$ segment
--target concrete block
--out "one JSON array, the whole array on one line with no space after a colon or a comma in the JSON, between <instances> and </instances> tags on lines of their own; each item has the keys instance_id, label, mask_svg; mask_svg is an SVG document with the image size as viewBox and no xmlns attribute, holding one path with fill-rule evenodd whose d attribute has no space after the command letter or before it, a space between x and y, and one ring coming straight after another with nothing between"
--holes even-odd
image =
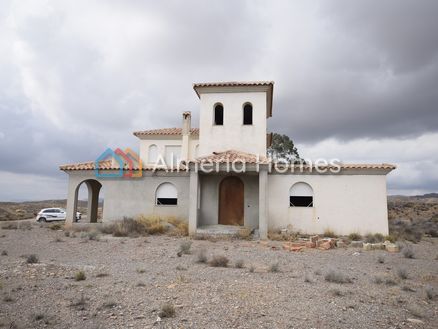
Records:
<instances>
[{"instance_id":1,"label":"concrete block","mask_svg":"<svg viewBox=\"0 0 438 329\"><path fill-rule=\"evenodd\" d=\"M400 249L398 245L394 244L390 244L386 245L386 250L389 252L400 252Z\"/></svg>"},{"instance_id":2,"label":"concrete block","mask_svg":"<svg viewBox=\"0 0 438 329\"><path fill-rule=\"evenodd\" d=\"M352 241L350 245L351 247L356 248L362 248L364 243L362 242L364 241Z\"/></svg>"},{"instance_id":3,"label":"concrete block","mask_svg":"<svg viewBox=\"0 0 438 329\"><path fill-rule=\"evenodd\" d=\"M371 251L372 249L372 245L369 243L364 243L363 246L363 250L366 251Z\"/></svg>"}]
</instances>

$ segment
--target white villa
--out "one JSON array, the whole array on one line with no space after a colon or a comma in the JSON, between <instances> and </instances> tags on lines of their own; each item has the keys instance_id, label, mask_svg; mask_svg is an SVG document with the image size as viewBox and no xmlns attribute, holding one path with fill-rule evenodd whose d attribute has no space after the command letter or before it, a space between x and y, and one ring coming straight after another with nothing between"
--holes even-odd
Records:
<instances>
[{"instance_id":1,"label":"white villa","mask_svg":"<svg viewBox=\"0 0 438 329\"><path fill-rule=\"evenodd\" d=\"M97 222L99 193L103 188L105 197L102 218L103 223L118 220L125 216L134 217L141 214L179 217L188 220L190 234L196 234L200 228L222 225L244 226L257 231L261 239L267 238L268 231L287 228L309 234L318 234L330 229L340 236L355 232L362 234L371 233L388 234L386 176L396 166L388 164L341 164L337 167L331 164L317 168L313 164L299 165L274 165L265 157L272 136L267 133L267 119L272 116L273 82L221 82L194 84L194 89L200 100L200 117L199 128L191 128L191 112L183 112L182 128L170 128L133 132L139 140L140 161L126 152L122 162L111 159L103 159L93 162L64 165L59 168L69 175L67 210L67 225L73 225L80 185L85 183L88 188L88 221ZM117 177L121 173L132 173L132 177Z\"/></svg>"}]
</instances>

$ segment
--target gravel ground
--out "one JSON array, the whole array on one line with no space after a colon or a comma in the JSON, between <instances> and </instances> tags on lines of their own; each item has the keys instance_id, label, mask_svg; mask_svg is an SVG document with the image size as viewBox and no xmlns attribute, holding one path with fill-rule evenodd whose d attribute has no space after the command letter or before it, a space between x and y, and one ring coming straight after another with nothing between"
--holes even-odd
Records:
<instances>
[{"instance_id":1,"label":"gravel ground","mask_svg":"<svg viewBox=\"0 0 438 329\"><path fill-rule=\"evenodd\" d=\"M406 259L401 253L391 254L381 251L362 252L352 248L325 251L311 250L292 252L282 250L280 242L260 243L256 241L192 241L191 254L177 255L181 243L188 239L163 236L153 236L145 238L117 238L101 235L99 242L81 237L65 237L63 231L53 231L44 226L34 225L32 230L0 230L0 252L4 251L8 254L0 256L0 327L11 328L434 328L438 322L438 295L431 300L426 297L426 287L433 287L436 295L438 288L438 239L429 239L413 246L415 259ZM224 255L231 260L228 268L211 267L205 264L196 263L198 251L205 248L209 260L214 255ZM337 276L342 274L353 281L345 284L327 282L324 275L332 269ZM160 308L166 303L172 304L176 310L173 317L159 317ZM39 264L27 264L25 257L30 254L38 254ZM75 281L75 273L85 271L86 280ZM398 277L399 269L404 269L409 277L403 280ZM244 260L244 268L234 268L237 260ZM271 264L279 264L279 272L270 272ZM384 263L378 263L379 255L384 255ZM382 283L375 283L375 277L382 278Z\"/></svg>"}]
</instances>

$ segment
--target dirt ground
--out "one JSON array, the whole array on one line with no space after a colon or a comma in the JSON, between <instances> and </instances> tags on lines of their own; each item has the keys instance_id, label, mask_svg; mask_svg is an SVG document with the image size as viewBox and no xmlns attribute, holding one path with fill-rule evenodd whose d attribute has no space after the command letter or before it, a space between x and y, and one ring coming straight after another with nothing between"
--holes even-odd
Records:
<instances>
[{"instance_id":1,"label":"dirt ground","mask_svg":"<svg viewBox=\"0 0 438 329\"><path fill-rule=\"evenodd\" d=\"M392 254L382 251L367 251L351 248L323 251L311 249L300 252L282 251L281 242L260 243L256 241L217 241L193 240L190 254L177 255L181 244L189 239L164 236L152 236L145 238L116 238L105 235L94 241L77 233L75 237L66 237L63 231L52 231L46 225L34 225L31 230L0 230L0 327L7 328L438 328L438 239L428 238L412 247L416 258L406 259L401 252ZM203 248L210 260L215 254L229 257L230 262L227 268L213 267L203 263L197 263L198 253ZM173 317L159 317L160 310L167 302L176 309ZM325 277L330 270L337 277L345 276L351 283L328 282ZM39 263L28 264L25 257L36 253ZM75 275L80 271L85 272L86 280L76 281ZM235 262L243 259L244 268L235 268ZM408 279L399 278L404 271ZM273 271L277 262L278 272Z\"/></svg>"}]
</instances>

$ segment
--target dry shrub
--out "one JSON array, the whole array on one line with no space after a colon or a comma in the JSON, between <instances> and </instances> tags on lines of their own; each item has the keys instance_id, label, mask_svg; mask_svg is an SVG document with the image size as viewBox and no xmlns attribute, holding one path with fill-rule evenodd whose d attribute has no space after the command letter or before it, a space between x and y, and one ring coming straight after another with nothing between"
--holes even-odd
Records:
<instances>
[{"instance_id":1,"label":"dry shrub","mask_svg":"<svg viewBox=\"0 0 438 329\"><path fill-rule=\"evenodd\" d=\"M165 318L174 317L175 313L175 309L173 305L169 303L167 303L162 305L160 310L159 315L161 318Z\"/></svg>"},{"instance_id":2,"label":"dry shrub","mask_svg":"<svg viewBox=\"0 0 438 329\"><path fill-rule=\"evenodd\" d=\"M269 266L269 272L276 273L280 271L280 267L278 262L274 263Z\"/></svg>"},{"instance_id":3,"label":"dry shrub","mask_svg":"<svg viewBox=\"0 0 438 329\"><path fill-rule=\"evenodd\" d=\"M249 240L251 237L251 229L246 227L243 227L238 230L237 237L240 239Z\"/></svg>"},{"instance_id":4,"label":"dry shrub","mask_svg":"<svg viewBox=\"0 0 438 329\"><path fill-rule=\"evenodd\" d=\"M48 227L52 230L60 230L62 229L62 225L58 223L54 223L56 224L52 224Z\"/></svg>"},{"instance_id":5,"label":"dry shrub","mask_svg":"<svg viewBox=\"0 0 438 329\"><path fill-rule=\"evenodd\" d=\"M75 273L74 279L76 280L74 281L82 281L86 279L86 275L84 271L77 271L79 272Z\"/></svg>"},{"instance_id":6,"label":"dry shrub","mask_svg":"<svg viewBox=\"0 0 438 329\"><path fill-rule=\"evenodd\" d=\"M414 316L418 318L423 318L425 315L425 313L423 309L419 306L415 304L414 304L407 306L408 311Z\"/></svg>"},{"instance_id":7,"label":"dry shrub","mask_svg":"<svg viewBox=\"0 0 438 329\"><path fill-rule=\"evenodd\" d=\"M32 254L28 256L27 255L26 262L29 264L34 264L39 263L39 259L37 255L33 254Z\"/></svg>"},{"instance_id":8,"label":"dry shrub","mask_svg":"<svg viewBox=\"0 0 438 329\"><path fill-rule=\"evenodd\" d=\"M375 233L375 234L370 233L366 235L365 236L365 242L368 243L377 243L382 242L384 241L384 237L383 235L379 233Z\"/></svg>"},{"instance_id":9,"label":"dry shrub","mask_svg":"<svg viewBox=\"0 0 438 329\"><path fill-rule=\"evenodd\" d=\"M1 228L3 229L14 230L18 229L18 224L16 223L4 223L6 224L2 224Z\"/></svg>"},{"instance_id":10,"label":"dry shrub","mask_svg":"<svg viewBox=\"0 0 438 329\"><path fill-rule=\"evenodd\" d=\"M235 267L238 268L243 268L244 266L244 260L242 259L238 259L235 263Z\"/></svg>"},{"instance_id":11,"label":"dry shrub","mask_svg":"<svg viewBox=\"0 0 438 329\"><path fill-rule=\"evenodd\" d=\"M413 247L407 246L403 248L402 252L404 257L410 259L411 259L415 258L415 254L413 249L411 248Z\"/></svg>"},{"instance_id":12,"label":"dry shrub","mask_svg":"<svg viewBox=\"0 0 438 329\"><path fill-rule=\"evenodd\" d=\"M188 236L188 222L179 218L171 217L165 219L165 223L166 222L173 225L175 227L171 229L170 228L169 233L170 235L181 236Z\"/></svg>"},{"instance_id":13,"label":"dry shrub","mask_svg":"<svg viewBox=\"0 0 438 329\"><path fill-rule=\"evenodd\" d=\"M215 255L209 263L210 266L215 267L227 267L229 262L229 260L226 256L220 255L219 256Z\"/></svg>"},{"instance_id":14,"label":"dry shrub","mask_svg":"<svg viewBox=\"0 0 438 329\"><path fill-rule=\"evenodd\" d=\"M326 229L323 234L324 237L333 238L337 238L337 235L330 229Z\"/></svg>"},{"instance_id":15,"label":"dry shrub","mask_svg":"<svg viewBox=\"0 0 438 329\"><path fill-rule=\"evenodd\" d=\"M184 241L180 243L180 252L183 254L190 254L191 252L190 248L191 250L192 241Z\"/></svg>"},{"instance_id":16,"label":"dry shrub","mask_svg":"<svg viewBox=\"0 0 438 329\"><path fill-rule=\"evenodd\" d=\"M282 232L279 230L275 231L268 231L268 239L275 241L296 241L299 237L300 233L298 232L289 231L285 232Z\"/></svg>"},{"instance_id":17,"label":"dry shrub","mask_svg":"<svg viewBox=\"0 0 438 329\"><path fill-rule=\"evenodd\" d=\"M197 263L207 263L208 260L206 251L205 249L201 249L198 253L197 258Z\"/></svg>"},{"instance_id":18,"label":"dry shrub","mask_svg":"<svg viewBox=\"0 0 438 329\"><path fill-rule=\"evenodd\" d=\"M350 233L348 237L350 239L348 240L354 241L358 241L362 240L362 236L358 233L355 232L351 233Z\"/></svg>"},{"instance_id":19,"label":"dry shrub","mask_svg":"<svg viewBox=\"0 0 438 329\"><path fill-rule=\"evenodd\" d=\"M342 284L347 283L352 283L352 280L343 273L338 271L333 270L329 270L325 275L324 277L326 281L336 283Z\"/></svg>"},{"instance_id":20,"label":"dry shrub","mask_svg":"<svg viewBox=\"0 0 438 329\"><path fill-rule=\"evenodd\" d=\"M403 280L408 279L408 275L407 270L403 268L399 268L397 271L397 274L399 278Z\"/></svg>"},{"instance_id":21,"label":"dry shrub","mask_svg":"<svg viewBox=\"0 0 438 329\"><path fill-rule=\"evenodd\" d=\"M395 235L391 234L390 235L386 235L384 238L385 241L390 241L391 243L395 243L397 241L397 237Z\"/></svg>"}]
</instances>

